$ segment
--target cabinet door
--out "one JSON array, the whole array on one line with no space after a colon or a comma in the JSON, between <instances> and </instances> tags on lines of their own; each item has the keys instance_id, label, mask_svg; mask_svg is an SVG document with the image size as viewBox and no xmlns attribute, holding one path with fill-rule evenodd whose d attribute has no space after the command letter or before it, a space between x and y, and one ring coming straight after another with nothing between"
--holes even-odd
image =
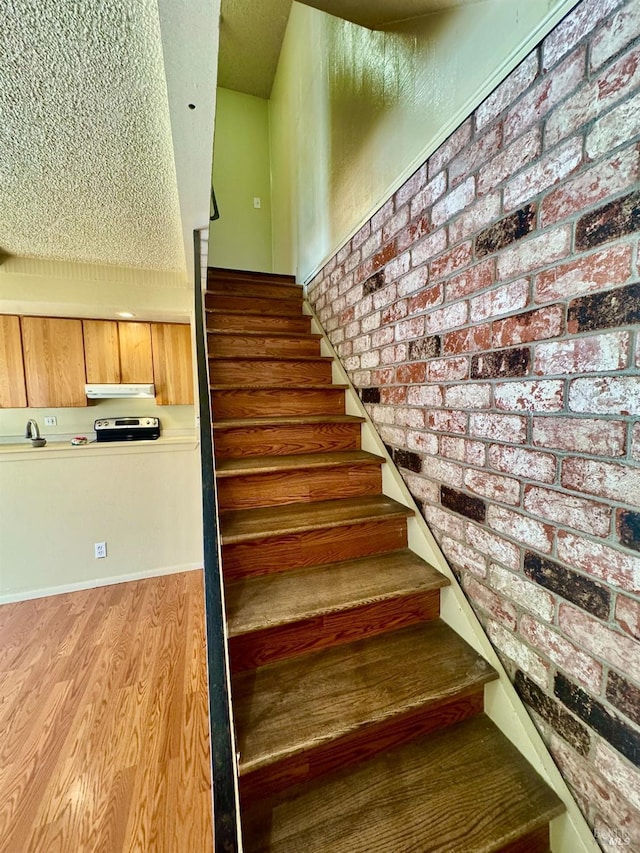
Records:
<instances>
[{"instance_id":1,"label":"cabinet door","mask_svg":"<svg viewBox=\"0 0 640 853\"><path fill-rule=\"evenodd\" d=\"M151 324L141 322L119 322L118 326L120 346L120 359L121 379L122 383L153 383L154 379L152 354L151 333Z\"/></svg>"},{"instance_id":2,"label":"cabinet door","mask_svg":"<svg viewBox=\"0 0 640 853\"><path fill-rule=\"evenodd\" d=\"M22 350L22 344L19 318L17 316L1 315L0 320L0 408L27 407L24 365Z\"/></svg>"},{"instance_id":3,"label":"cabinet door","mask_svg":"<svg viewBox=\"0 0 640 853\"><path fill-rule=\"evenodd\" d=\"M85 371L82 326L82 320L30 317L23 317L21 321L28 405L32 407L75 407L88 406L84 389L85 381Z\"/></svg>"},{"instance_id":4,"label":"cabinet door","mask_svg":"<svg viewBox=\"0 0 640 853\"><path fill-rule=\"evenodd\" d=\"M82 320L86 371L86 383L100 383L108 384L121 382L118 334L118 323L114 321L94 320Z\"/></svg>"},{"instance_id":5,"label":"cabinet door","mask_svg":"<svg viewBox=\"0 0 640 853\"><path fill-rule=\"evenodd\" d=\"M159 324L155 323L151 325L153 357L154 378L156 389L156 404L161 405L193 404L193 381L191 335L190 326L177 324Z\"/></svg>"}]
</instances>

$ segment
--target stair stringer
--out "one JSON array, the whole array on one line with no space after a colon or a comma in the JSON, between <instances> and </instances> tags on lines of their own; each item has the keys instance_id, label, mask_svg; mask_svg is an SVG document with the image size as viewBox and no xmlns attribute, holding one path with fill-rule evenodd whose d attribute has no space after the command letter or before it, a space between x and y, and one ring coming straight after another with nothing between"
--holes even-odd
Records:
<instances>
[{"instance_id":1,"label":"stair stringer","mask_svg":"<svg viewBox=\"0 0 640 853\"><path fill-rule=\"evenodd\" d=\"M332 358L333 383L346 385L346 413L364 418L361 443L362 449L383 457L387 463L382 468L382 490L385 495L412 509L415 513L407 521L408 547L449 579L451 585L441 590L441 619L468 643L497 671L499 678L484 687L484 712L547 783L562 801L566 811L550 823L551 850L555 853L600 853L600 848L568 787L514 687L455 576L408 489L313 309L305 298L303 311L312 317L312 331L322 335L321 354Z\"/></svg>"}]
</instances>

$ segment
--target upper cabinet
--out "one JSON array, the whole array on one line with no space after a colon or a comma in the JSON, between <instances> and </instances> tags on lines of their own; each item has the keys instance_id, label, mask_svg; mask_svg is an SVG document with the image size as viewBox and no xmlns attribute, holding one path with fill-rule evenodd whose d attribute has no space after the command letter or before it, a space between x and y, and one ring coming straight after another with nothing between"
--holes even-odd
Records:
<instances>
[{"instance_id":1,"label":"upper cabinet","mask_svg":"<svg viewBox=\"0 0 640 853\"><path fill-rule=\"evenodd\" d=\"M21 322L28 405L32 407L80 407L88 405L85 390L85 367L82 320L33 317L22 317Z\"/></svg>"},{"instance_id":2,"label":"upper cabinet","mask_svg":"<svg viewBox=\"0 0 640 853\"><path fill-rule=\"evenodd\" d=\"M84 320L83 325L86 371L86 381L91 384L150 383L154 382L151 342L151 324L140 322L120 322L100 320Z\"/></svg>"},{"instance_id":3,"label":"upper cabinet","mask_svg":"<svg viewBox=\"0 0 640 853\"><path fill-rule=\"evenodd\" d=\"M20 323L18 316L0 315L0 408L26 407L27 403Z\"/></svg>"},{"instance_id":4,"label":"upper cabinet","mask_svg":"<svg viewBox=\"0 0 640 853\"><path fill-rule=\"evenodd\" d=\"M154 323L151 328L156 401L158 405L171 405L194 404L191 336L190 326L186 325Z\"/></svg>"},{"instance_id":5,"label":"upper cabinet","mask_svg":"<svg viewBox=\"0 0 640 853\"><path fill-rule=\"evenodd\" d=\"M118 325L120 348L121 383L154 383L154 372L152 354L151 324L142 322L120 322Z\"/></svg>"}]
</instances>

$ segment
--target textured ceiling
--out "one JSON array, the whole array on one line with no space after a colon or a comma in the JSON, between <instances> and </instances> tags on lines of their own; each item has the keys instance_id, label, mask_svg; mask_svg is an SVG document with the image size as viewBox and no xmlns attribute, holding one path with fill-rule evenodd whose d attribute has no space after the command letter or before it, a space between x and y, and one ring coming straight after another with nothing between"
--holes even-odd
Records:
<instances>
[{"instance_id":1,"label":"textured ceiling","mask_svg":"<svg viewBox=\"0 0 640 853\"><path fill-rule=\"evenodd\" d=\"M158 15L157 0L2 0L3 11L0 32L0 251L14 255L183 271L185 266L171 132Z\"/></svg>"},{"instance_id":2,"label":"textured ceiling","mask_svg":"<svg viewBox=\"0 0 640 853\"><path fill-rule=\"evenodd\" d=\"M218 84L225 88L269 99L292 1L291 0L222 0ZM356 23L373 28L399 21L422 16L448 8L470 4L480 0L308 0L307 5Z\"/></svg>"}]
</instances>

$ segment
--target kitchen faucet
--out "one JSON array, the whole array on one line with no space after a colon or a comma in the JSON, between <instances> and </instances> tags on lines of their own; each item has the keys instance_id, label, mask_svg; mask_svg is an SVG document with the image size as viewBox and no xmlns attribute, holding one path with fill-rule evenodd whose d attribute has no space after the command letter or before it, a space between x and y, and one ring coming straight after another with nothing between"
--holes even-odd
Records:
<instances>
[{"instance_id":1,"label":"kitchen faucet","mask_svg":"<svg viewBox=\"0 0 640 853\"><path fill-rule=\"evenodd\" d=\"M25 434L25 438L31 439L33 447L43 447L46 443L46 439L41 437L38 425L35 419L30 418L27 422Z\"/></svg>"}]
</instances>

